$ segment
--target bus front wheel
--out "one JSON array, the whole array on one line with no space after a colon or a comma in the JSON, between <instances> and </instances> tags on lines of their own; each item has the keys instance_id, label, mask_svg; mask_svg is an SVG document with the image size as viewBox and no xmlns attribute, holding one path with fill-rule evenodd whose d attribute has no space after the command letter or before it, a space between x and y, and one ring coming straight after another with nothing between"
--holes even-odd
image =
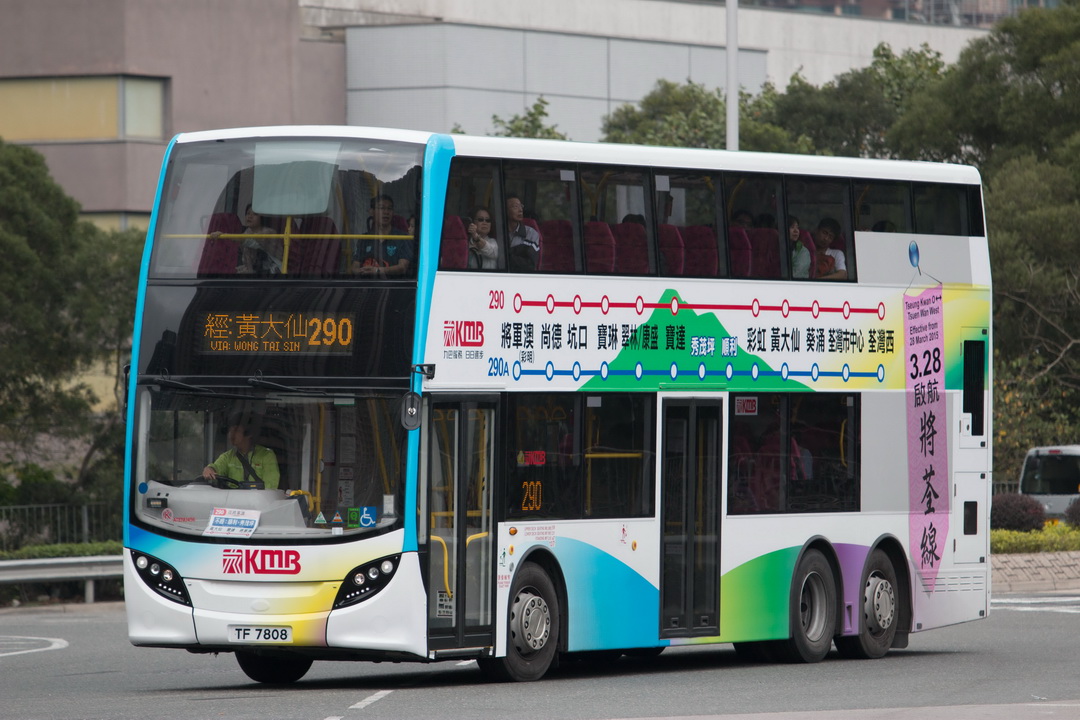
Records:
<instances>
[{"instance_id":1,"label":"bus front wheel","mask_svg":"<svg viewBox=\"0 0 1080 720\"><path fill-rule=\"evenodd\" d=\"M554 585L544 570L536 563L523 563L515 578L509 600L507 649L506 656L499 658L481 658L478 662L482 671L491 679L499 681L532 681L540 679L550 668L556 655L560 628L560 618L558 600Z\"/></svg>"},{"instance_id":2,"label":"bus front wheel","mask_svg":"<svg viewBox=\"0 0 1080 720\"><path fill-rule=\"evenodd\" d=\"M245 651L237 651L235 655L239 665L243 671L250 679L260 683L275 684L287 684L295 682L302 678L310 668L313 662L311 658L287 654L261 654Z\"/></svg>"},{"instance_id":3,"label":"bus front wheel","mask_svg":"<svg viewBox=\"0 0 1080 720\"><path fill-rule=\"evenodd\" d=\"M818 549L808 549L800 560L793 576L790 601L790 618L791 636L787 643L785 655L791 662L815 663L823 660L831 648L836 627L837 593L833 570L827 559Z\"/></svg>"},{"instance_id":4,"label":"bus front wheel","mask_svg":"<svg viewBox=\"0 0 1080 720\"><path fill-rule=\"evenodd\" d=\"M858 635L836 638L836 646L841 655L846 658L875 659L884 656L892 646L898 627L898 585L896 571L888 555L880 549L875 549L870 555L863 583L864 590L861 607L861 620Z\"/></svg>"}]
</instances>

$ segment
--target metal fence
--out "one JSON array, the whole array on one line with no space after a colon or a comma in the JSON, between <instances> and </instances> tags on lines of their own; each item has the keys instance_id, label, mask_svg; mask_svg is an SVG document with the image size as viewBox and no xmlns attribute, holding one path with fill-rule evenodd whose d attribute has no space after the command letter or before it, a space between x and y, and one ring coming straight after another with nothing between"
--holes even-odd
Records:
<instances>
[{"instance_id":1,"label":"metal fence","mask_svg":"<svg viewBox=\"0 0 1080 720\"><path fill-rule=\"evenodd\" d=\"M39 505L0 506L0 550L11 551L30 544L83 543L122 539L122 509L117 505L106 503L91 503L78 505L57 504Z\"/></svg>"}]
</instances>

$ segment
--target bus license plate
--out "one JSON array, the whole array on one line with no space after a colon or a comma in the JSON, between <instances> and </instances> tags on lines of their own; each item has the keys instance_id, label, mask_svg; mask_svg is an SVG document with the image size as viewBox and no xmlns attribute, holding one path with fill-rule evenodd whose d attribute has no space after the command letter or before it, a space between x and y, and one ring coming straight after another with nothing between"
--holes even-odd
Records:
<instances>
[{"instance_id":1,"label":"bus license plate","mask_svg":"<svg viewBox=\"0 0 1080 720\"><path fill-rule=\"evenodd\" d=\"M229 626L229 636L230 642L251 644L258 643L292 643L292 629L288 626L235 626Z\"/></svg>"}]
</instances>

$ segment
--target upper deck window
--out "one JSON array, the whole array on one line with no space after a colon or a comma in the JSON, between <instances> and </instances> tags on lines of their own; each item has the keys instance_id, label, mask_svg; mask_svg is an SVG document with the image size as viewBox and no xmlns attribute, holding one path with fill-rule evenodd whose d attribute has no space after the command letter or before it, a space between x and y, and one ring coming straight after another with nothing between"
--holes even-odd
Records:
<instances>
[{"instance_id":1,"label":"upper deck window","mask_svg":"<svg viewBox=\"0 0 1080 720\"><path fill-rule=\"evenodd\" d=\"M374 277L406 275L415 272L417 252L416 232L423 146L397 142L343 139L252 138L177 145L170 162L158 215L151 275L158 278L233 277ZM380 267L378 276L359 272L374 263ZM392 207L388 217L382 217L382 206Z\"/></svg>"}]
</instances>

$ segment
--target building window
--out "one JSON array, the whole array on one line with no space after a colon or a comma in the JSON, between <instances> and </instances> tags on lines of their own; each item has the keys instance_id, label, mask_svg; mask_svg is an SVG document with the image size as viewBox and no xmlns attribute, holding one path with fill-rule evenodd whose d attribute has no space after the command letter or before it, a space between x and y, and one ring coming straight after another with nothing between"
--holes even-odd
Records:
<instances>
[{"instance_id":1,"label":"building window","mask_svg":"<svg viewBox=\"0 0 1080 720\"><path fill-rule=\"evenodd\" d=\"M160 78L149 78L121 76L0 79L0 105L6 109L0 116L0 136L10 142L39 142L132 139L163 140L165 135L164 113L166 80Z\"/></svg>"}]
</instances>

